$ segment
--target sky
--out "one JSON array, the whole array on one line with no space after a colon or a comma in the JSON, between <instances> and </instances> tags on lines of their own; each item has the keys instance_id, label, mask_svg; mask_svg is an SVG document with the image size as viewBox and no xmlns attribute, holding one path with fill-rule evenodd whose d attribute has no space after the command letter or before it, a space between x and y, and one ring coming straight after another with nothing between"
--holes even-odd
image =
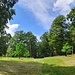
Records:
<instances>
[{"instance_id":1,"label":"sky","mask_svg":"<svg viewBox=\"0 0 75 75\"><path fill-rule=\"evenodd\" d=\"M9 21L9 23L7 24L9 27L9 29L6 29L7 33L9 33L13 36L15 32L20 30L24 30L24 32L28 32L31 31L36 37L37 35L37 39L40 40L40 36L45 32L49 31L49 30L51 27L52 22L58 15L62 15L66 16L70 11L74 6L75 8L75 0L19 0L17 4L15 4L14 8L16 12L16 15L13 16L13 20Z\"/></svg>"}]
</instances>

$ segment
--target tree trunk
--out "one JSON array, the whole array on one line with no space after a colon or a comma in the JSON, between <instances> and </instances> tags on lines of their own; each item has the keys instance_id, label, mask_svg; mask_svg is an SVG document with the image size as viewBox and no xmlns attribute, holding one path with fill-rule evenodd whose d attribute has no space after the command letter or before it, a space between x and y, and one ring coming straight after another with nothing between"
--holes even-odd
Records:
<instances>
[{"instance_id":1,"label":"tree trunk","mask_svg":"<svg viewBox=\"0 0 75 75\"><path fill-rule=\"evenodd\" d=\"M72 48L72 56L73 54L73 46Z\"/></svg>"},{"instance_id":2,"label":"tree trunk","mask_svg":"<svg viewBox=\"0 0 75 75\"><path fill-rule=\"evenodd\" d=\"M20 53L19 55L19 60L20 58Z\"/></svg>"},{"instance_id":3,"label":"tree trunk","mask_svg":"<svg viewBox=\"0 0 75 75\"><path fill-rule=\"evenodd\" d=\"M30 57L32 57L32 53L31 44L30 42Z\"/></svg>"},{"instance_id":4,"label":"tree trunk","mask_svg":"<svg viewBox=\"0 0 75 75\"><path fill-rule=\"evenodd\" d=\"M67 52L65 52L65 56L67 56Z\"/></svg>"}]
</instances>

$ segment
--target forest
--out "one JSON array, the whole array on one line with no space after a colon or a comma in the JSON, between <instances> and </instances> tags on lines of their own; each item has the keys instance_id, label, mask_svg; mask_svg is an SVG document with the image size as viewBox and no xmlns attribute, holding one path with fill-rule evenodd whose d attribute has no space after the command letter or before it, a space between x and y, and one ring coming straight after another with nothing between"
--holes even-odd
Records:
<instances>
[{"instance_id":1,"label":"forest","mask_svg":"<svg viewBox=\"0 0 75 75\"><path fill-rule=\"evenodd\" d=\"M69 54L74 54L75 52L75 7L71 9L71 10L66 16L62 15L58 15L54 20L52 23L50 28L48 32L44 32L42 36L41 34L40 40L41 38L41 41L38 41L36 36L30 31L29 32L25 32L22 30L18 31L17 30L12 38L11 34L7 34L5 30L5 28L8 28L6 24L9 21L7 20L11 20L13 15L15 14L15 10L13 9L12 9L14 5L18 0L13 1L15 0L13 0L10 4L10 2L6 3L8 2L4 1L5 5L1 5L0 11L1 9L0 18L0 22L1 20L0 26L1 24L0 31L0 56L15 57L29 57L38 58L42 57L41 58L45 57L54 56L63 55L67 56ZM2 14L3 14L5 13L5 14L3 17ZM10 8L7 8L8 7Z\"/></svg>"}]
</instances>

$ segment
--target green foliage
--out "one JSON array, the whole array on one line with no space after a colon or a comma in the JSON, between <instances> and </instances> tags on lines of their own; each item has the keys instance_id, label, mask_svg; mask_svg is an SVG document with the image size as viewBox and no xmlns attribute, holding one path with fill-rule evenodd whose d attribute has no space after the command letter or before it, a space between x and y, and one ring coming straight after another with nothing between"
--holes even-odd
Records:
<instances>
[{"instance_id":1,"label":"green foliage","mask_svg":"<svg viewBox=\"0 0 75 75\"><path fill-rule=\"evenodd\" d=\"M19 59L22 55L23 57L24 48L24 44L21 42L19 42L18 44L17 42L15 54L19 56Z\"/></svg>"},{"instance_id":2,"label":"green foliage","mask_svg":"<svg viewBox=\"0 0 75 75\"><path fill-rule=\"evenodd\" d=\"M16 3L18 0L0 0L0 55L3 56L1 55L6 55L7 50L6 52L9 42L8 43L10 36L10 35L6 33L5 28L8 28L7 24L9 20L11 20L13 15L15 15L15 9L14 11L13 7Z\"/></svg>"},{"instance_id":3,"label":"green foliage","mask_svg":"<svg viewBox=\"0 0 75 75\"><path fill-rule=\"evenodd\" d=\"M46 32L39 38L41 39L41 43L39 43L40 47L40 53L41 51L40 55L41 54L40 56L42 57L46 57L50 56L50 49L48 37L48 32Z\"/></svg>"},{"instance_id":4,"label":"green foliage","mask_svg":"<svg viewBox=\"0 0 75 75\"><path fill-rule=\"evenodd\" d=\"M59 16L55 18L52 24L51 28L49 32L48 38L49 40L49 44L51 49L50 49L52 53L55 52L57 53L55 54L59 54L57 55L61 54L61 50L63 46L63 44L65 40L65 35L67 23L66 25L66 19L63 15L59 15Z\"/></svg>"},{"instance_id":5,"label":"green foliage","mask_svg":"<svg viewBox=\"0 0 75 75\"><path fill-rule=\"evenodd\" d=\"M9 41L11 37L11 35L9 34L5 34L1 36L0 39L0 50L1 56L4 55L5 57L9 43Z\"/></svg>"},{"instance_id":6,"label":"green foliage","mask_svg":"<svg viewBox=\"0 0 75 75\"><path fill-rule=\"evenodd\" d=\"M26 35L26 41L27 47L26 45L28 52L29 50L30 57L36 57L37 52L36 49L37 45L37 41L36 36L34 36L32 32L27 32Z\"/></svg>"},{"instance_id":7,"label":"green foliage","mask_svg":"<svg viewBox=\"0 0 75 75\"><path fill-rule=\"evenodd\" d=\"M49 31L50 32L46 32L40 37L41 41L39 42L37 41L36 36L34 36L32 32L26 32L26 33L23 31L22 30L20 31L15 32L15 34L10 40L10 44L7 51L7 55L12 56L17 56L17 54L19 54L17 50L16 52L16 47L17 43L22 42L24 45L24 51L22 55L26 57L44 57L56 55L61 55L64 51L66 54L71 52L74 53L75 53L75 8L73 8L67 16L68 17L66 17L62 15L57 16L54 20ZM1 55L3 53L1 52L0 52ZM14 13L13 9L12 12ZM72 47L73 49L73 50L71 49Z\"/></svg>"},{"instance_id":8,"label":"green foliage","mask_svg":"<svg viewBox=\"0 0 75 75\"><path fill-rule=\"evenodd\" d=\"M37 45L37 57L44 57L42 51L42 42L38 42Z\"/></svg>"},{"instance_id":9,"label":"green foliage","mask_svg":"<svg viewBox=\"0 0 75 75\"><path fill-rule=\"evenodd\" d=\"M8 20L11 20L13 15L15 14L15 9L14 11L13 7L16 3L18 0L0 0L0 4L1 2L0 7L0 34L2 34L5 30L6 27L7 29L7 25L6 25L8 22Z\"/></svg>"},{"instance_id":10,"label":"green foliage","mask_svg":"<svg viewBox=\"0 0 75 75\"><path fill-rule=\"evenodd\" d=\"M17 43L22 42L24 45L24 49L23 56L28 57L26 56L36 57L36 47L37 41L36 36L35 36L30 32L25 33L25 32L21 30L22 31L18 31L14 33L16 34L10 39L10 45L9 45L11 49L10 50L8 53L7 51L8 55L10 51L12 52L11 56L14 55L12 56L16 56L16 50L15 52ZM12 50L13 51L11 51L11 50Z\"/></svg>"},{"instance_id":11,"label":"green foliage","mask_svg":"<svg viewBox=\"0 0 75 75\"><path fill-rule=\"evenodd\" d=\"M29 57L30 55L28 50L25 50L24 57Z\"/></svg>"},{"instance_id":12,"label":"green foliage","mask_svg":"<svg viewBox=\"0 0 75 75\"><path fill-rule=\"evenodd\" d=\"M62 52L71 53L72 51L72 47L73 46L69 45L69 43L68 43L64 44L64 45L62 49Z\"/></svg>"},{"instance_id":13,"label":"green foliage","mask_svg":"<svg viewBox=\"0 0 75 75\"><path fill-rule=\"evenodd\" d=\"M11 47L9 46L8 45L7 52L6 56L11 57L15 54L14 53Z\"/></svg>"},{"instance_id":14,"label":"green foliage","mask_svg":"<svg viewBox=\"0 0 75 75\"><path fill-rule=\"evenodd\" d=\"M14 33L16 34L10 39L9 44L10 42L7 52L8 55L9 53L11 57L12 56L16 56L16 52L14 51L16 51L16 47L17 43L22 42L23 44L23 42L25 39L24 40L25 36L24 38L25 34L23 31L18 31ZM10 52L11 52L12 53L10 53Z\"/></svg>"},{"instance_id":15,"label":"green foliage","mask_svg":"<svg viewBox=\"0 0 75 75\"><path fill-rule=\"evenodd\" d=\"M73 46L74 54L75 52L75 6L74 9L73 7L67 16L67 19L69 23L68 22L69 26L69 30L71 38L69 39L72 41L70 41Z\"/></svg>"}]
</instances>

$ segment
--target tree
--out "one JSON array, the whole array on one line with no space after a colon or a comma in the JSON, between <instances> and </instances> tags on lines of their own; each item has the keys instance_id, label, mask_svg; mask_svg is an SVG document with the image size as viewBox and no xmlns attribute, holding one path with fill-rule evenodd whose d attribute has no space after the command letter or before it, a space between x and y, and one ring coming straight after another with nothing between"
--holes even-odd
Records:
<instances>
[{"instance_id":1,"label":"tree","mask_svg":"<svg viewBox=\"0 0 75 75\"><path fill-rule=\"evenodd\" d=\"M70 39L71 45L73 46L73 50L75 54L75 7L72 9L71 10L67 16L67 18L69 26Z\"/></svg>"},{"instance_id":2,"label":"tree","mask_svg":"<svg viewBox=\"0 0 75 75\"><path fill-rule=\"evenodd\" d=\"M15 54L16 50L15 52L17 43L22 42L24 45L24 50L26 51L23 52L23 56L27 57L31 56L29 57L36 57L36 47L37 41L36 36L33 35L32 32L29 32L25 33L24 31L20 30L21 31L16 31L14 36L10 39L10 44L7 51L7 55L9 56L15 56ZM12 52L11 55L10 54L10 52ZM10 55L8 55L8 54L9 54Z\"/></svg>"},{"instance_id":3,"label":"tree","mask_svg":"<svg viewBox=\"0 0 75 75\"><path fill-rule=\"evenodd\" d=\"M51 53L52 56L54 52L59 55L61 55L61 50L63 46L63 45L65 42L65 33L67 29L66 30L67 24L66 23L66 19L63 15L59 15L59 16L55 18L53 22L50 30L49 33L48 37L49 41L49 42Z\"/></svg>"},{"instance_id":4,"label":"tree","mask_svg":"<svg viewBox=\"0 0 75 75\"><path fill-rule=\"evenodd\" d=\"M62 52L66 53L65 54L66 57L68 53L72 53L72 47L73 46L69 45L70 44L66 42L66 45L65 43L62 49Z\"/></svg>"},{"instance_id":5,"label":"tree","mask_svg":"<svg viewBox=\"0 0 75 75\"><path fill-rule=\"evenodd\" d=\"M4 55L5 57L9 43L9 41L11 37L11 35L9 34L4 34L6 35L2 35L0 38L0 56Z\"/></svg>"},{"instance_id":6,"label":"tree","mask_svg":"<svg viewBox=\"0 0 75 75\"><path fill-rule=\"evenodd\" d=\"M21 30L20 31L16 31L13 37L10 39L9 43L10 43L8 48L7 51L7 56L15 56L15 54L14 51L15 53L17 43L21 42L25 44L25 39L26 41L25 37L26 39L25 32ZM10 52L11 52L11 53L10 54Z\"/></svg>"},{"instance_id":7,"label":"tree","mask_svg":"<svg viewBox=\"0 0 75 75\"><path fill-rule=\"evenodd\" d=\"M0 35L5 32L5 28L7 28L7 25L5 25L9 22L7 21L13 19L12 17L15 13L15 9L14 11L13 7L16 3L18 0L0 0Z\"/></svg>"},{"instance_id":8,"label":"tree","mask_svg":"<svg viewBox=\"0 0 75 75\"><path fill-rule=\"evenodd\" d=\"M23 57L24 48L24 44L21 42L19 42L18 44L17 42L15 54L19 56L19 60L22 55Z\"/></svg>"},{"instance_id":9,"label":"tree","mask_svg":"<svg viewBox=\"0 0 75 75\"><path fill-rule=\"evenodd\" d=\"M41 43L42 47L41 45L42 49L41 47L41 53L43 57L44 57L50 56L50 50L48 37L48 32L46 32L40 37L41 39Z\"/></svg>"},{"instance_id":10,"label":"tree","mask_svg":"<svg viewBox=\"0 0 75 75\"><path fill-rule=\"evenodd\" d=\"M36 57L37 52L36 49L37 44L36 46L37 42L36 36L33 35L32 32L27 32L26 34L27 46L27 50L29 50L30 56L31 57Z\"/></svg>"},{"instance_id":11,"label":"tree","mask_svg":"<svg viewBox=\"0 0 75 75\"><path fill-rule=\"evenodd\" d=\"M11 16L15 15L15 9L14 11L13 7L16 3L18 0L0 0L0 49L1 47L0 51L0 55L3 55L1 54L5 55L6 53L6 52L7 47L5 46L7 46L5 41L6 39L6 35L5 37L6 33L5 28L8 28L7 24L9 20L13 19L13 17ZM4 49L3 50L3 48L4 48Z\"/></svg>"},{"instance_id":12,"label":"tree","mask_svg":"<svg viewBox=\"0 0 75 75\"><path fill-rule=\"evenodd\" d=\"M43 52L42 54L43 49L42 46L42 42L37 42L37 57L39 58L40 57L44 57Z\"/></svg>"}]
</instances>

